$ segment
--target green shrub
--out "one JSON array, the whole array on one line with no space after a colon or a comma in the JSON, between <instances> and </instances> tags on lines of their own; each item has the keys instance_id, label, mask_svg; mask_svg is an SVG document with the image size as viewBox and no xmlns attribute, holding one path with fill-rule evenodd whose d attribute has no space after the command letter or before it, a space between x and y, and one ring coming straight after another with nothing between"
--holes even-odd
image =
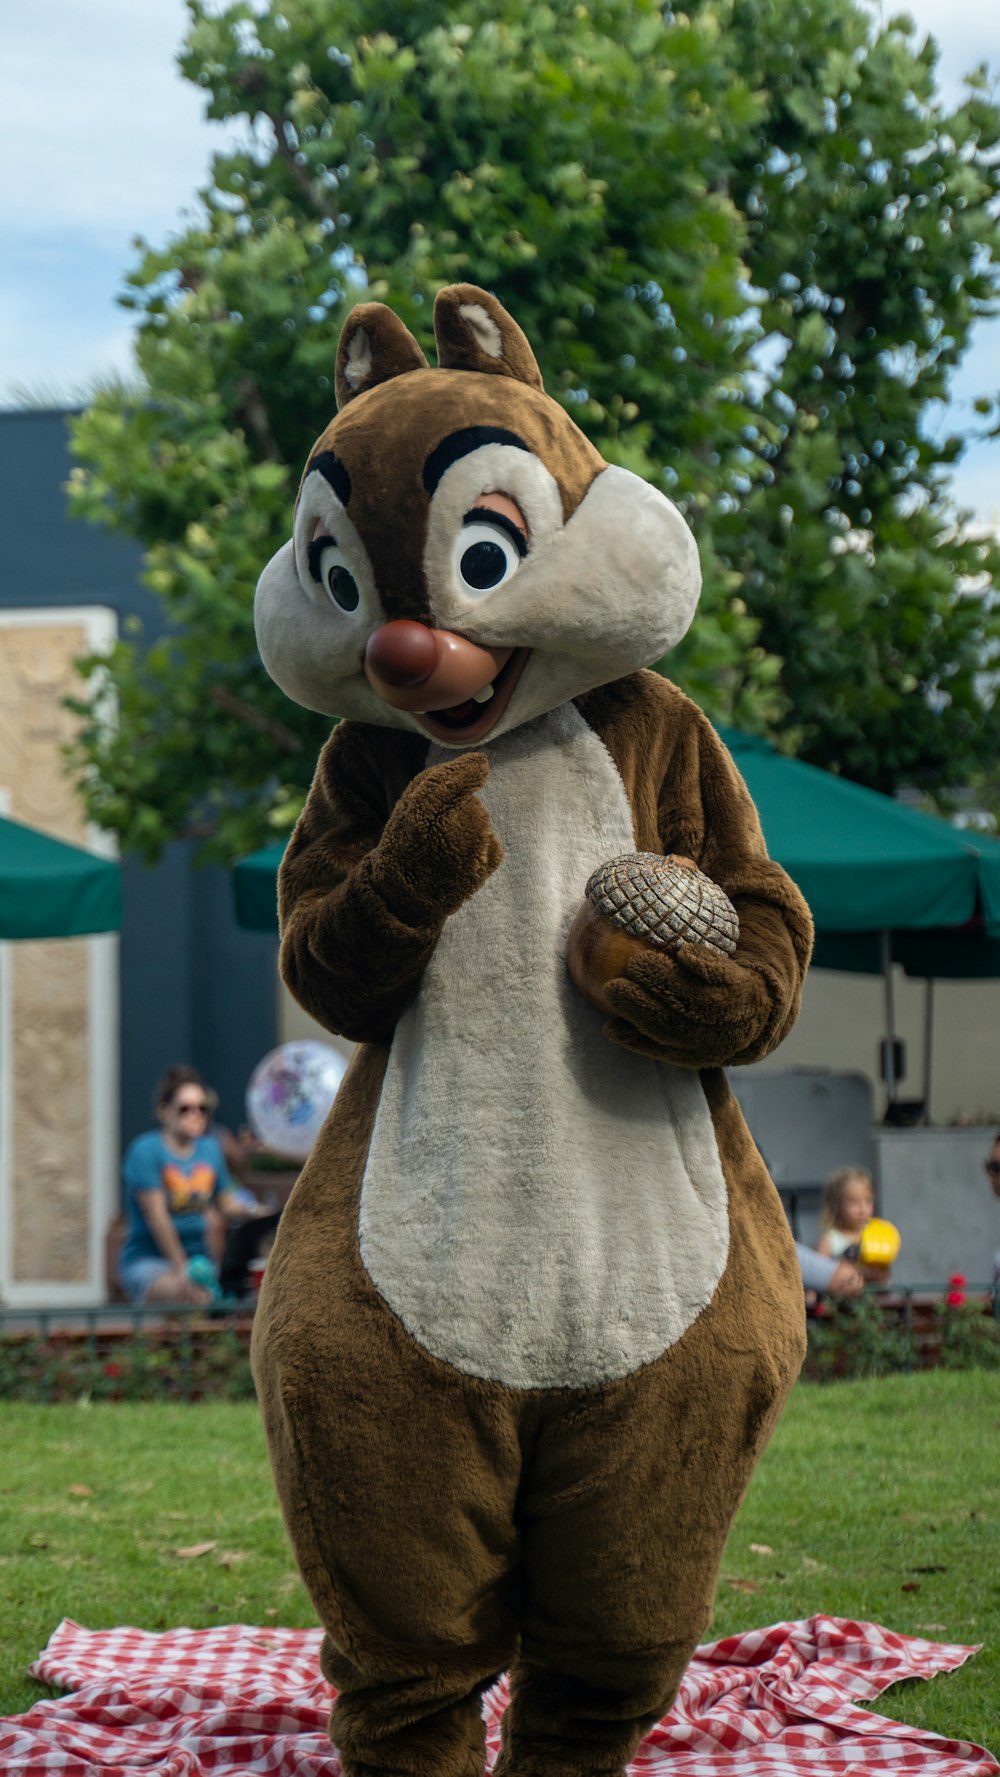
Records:
<instances>
[{"instance_id":1,"label":"green shrub","mask_svg":"<svg viewBox=\"0 0 1000 1777\"><path fill-rule=\"evenodd\" d=\"M250 1317L214 1322L186 1315L134 1326L95 1329L88 1333L22 1331L0 1335L0 1400L25 1402L250 1400L255 1396L249 1361ZM952 1370L1000 1369L1000 1322L991 1314L989 1297L965 1294L964 1280L956 1279L941 1301L911 1303L867 1293L855 1302L826 1302L808 1321L808 1348L802 1376L811 1381L856 1380L936 1367Z\"/></svg>"},{"instance_id":2,"label":"green shrub","mask_svg":"<svg viewBox=\"0 0 1000 1777\"><path fill-rule=\"evenodd\" d=\"M959 1274L950 1279L949 1291L938 1310L939 1324L937 1361L940 1367L951 1370L963 1370L975 1368L1000 1369L1000 1323L993 1314L986 1315L982 1298L966 1295L966 1279Z\"/></svg>"},{"instance_id":3,"label":"green shrub","mask_svg":"<svg viewBox=\"0 0 1000 1777\"><path fill-rule=\"evenodd\" d=\"M955 1277L942 1301L886 1299L871 1291L854 1301L825 1301L808 1322L808 1349L802 1376L813 1381L850 1380L880 1377L900 1372L941 1367L952 1370L1000 1369L1000 1322L994 1316L989 1296L965 1294L965 1279Z\"/></svg>"},{"instance_id":4,"label":"green shrub","mask_svg":"<svg viewBox=\"0 0 1000 1777\"><path fill-rule=\"evenodd\" d=\"M917 1344L913 1330L902 1315L887 1314L874 1296L866 1294L852 1302L823 1302L822 1311L808 1321L808 1348L803 1373L806 1379L818 1381L880 1377L917 1368Z\"/></svg>"},{"instance_id":5,"label":"green shrub","mask_svg":"<svg viewBox=\"0 0 1000 1777\"><path fill-rule=\"evenodd\" d=\"M248 1400L255 1394L249 1366L249 1321L218 1325L179 1318L167 1323L121 1331L100 1331L89 1334L21 1332L0 1337L0 1400L53 1403L85 1399L97 1401Z\"/></svg>"}]
</instances>

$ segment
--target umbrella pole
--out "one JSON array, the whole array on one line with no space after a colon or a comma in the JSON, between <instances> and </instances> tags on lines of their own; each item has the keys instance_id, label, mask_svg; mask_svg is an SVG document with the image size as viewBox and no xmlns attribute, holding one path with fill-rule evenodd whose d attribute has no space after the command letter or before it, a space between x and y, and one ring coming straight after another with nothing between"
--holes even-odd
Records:
<instances>
[{"instance_id":1,"label":"umbrella pole","mask_svg":"<svg viewBox=\"0 0 1000 1777\"><path fill-rule=\"evenodd\" d=\"M924 1106L921 1120L924 1125L930 1124L930 1100L932 1069L932 1055L934 1000L934 979L928 976L925 981L923 1098Z\"/></svg>"},{"instance_id":2,"label":"umbrella pole","mask_svg":"<svg viewBox=\"0 0 1000 1777\"><path fill-rule=\"evenodd\" d=\"M881 943L885 996L885 1015L886 1035L884 1072L889 1106L895 1102L897 1083L895 1069L895 1019L893 969L890 932L884 929L881 934Z\"/></svg>"}]
</instances>

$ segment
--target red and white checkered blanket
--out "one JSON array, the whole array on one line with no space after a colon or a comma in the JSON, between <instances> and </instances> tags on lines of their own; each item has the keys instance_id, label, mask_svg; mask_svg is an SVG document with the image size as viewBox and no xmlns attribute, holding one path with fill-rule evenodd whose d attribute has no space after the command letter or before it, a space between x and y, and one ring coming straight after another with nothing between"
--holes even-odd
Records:
<instances>
[{"instance_id":1,"label":"red and white checkered blanket","mask_svg":"<svg viewBox=\"0 0 1000 1777\"><path fill-rule=\"evenodd\" d=\"M0 1719L0 1772L28 1777L134 1777L154 1771L165 1777L339 1777L340 1766L324 1731L333 1691L318 1675L319 1632L235 1626L150 1633L128 1628L91 1632L66 1619L30 1671L36 1678L73 1694L37 1704L25 1716ZM818 1616L726 1638L698 1649L671 1713L649 1734L630 1769L631 1777L846 1777L883 1771L932 1777L996 1777L1000 1766L984 1748L895 1723L854 1705L904 1678L932 1676L959 1667L976 1649L906 1637L874 1625ZM484 1700L490 1770L499 1747L499 1723L508 1697L503 1681Z\"/></svg>"}]
</instances>

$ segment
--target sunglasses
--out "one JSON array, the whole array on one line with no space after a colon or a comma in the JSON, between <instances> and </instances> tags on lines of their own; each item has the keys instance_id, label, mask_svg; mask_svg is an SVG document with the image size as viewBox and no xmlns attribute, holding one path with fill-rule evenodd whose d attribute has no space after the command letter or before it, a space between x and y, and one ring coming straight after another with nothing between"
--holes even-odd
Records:
<instances>
[{"instance_id":1,"label":"sunglasses","mask_svg":"<svg viewBox=\"0 0 1000 1777\"><path fill-rule=\"evenodd\" d=\"M182 1115L196 1114L203 1115L208 1115L209 1108L207 1104L203 1102L197 1103L189 1103L179 1104L176 1108L177 1114Z\"/></svg>"},{"instance_id":2,"label":"sunglasses","mask_svg":"<svg viewBox=\"0 0 1000 1777\"><path fill-rule=\"evenodd\" d=\"M1000 1176L1000 1160L992 1159L984 1163L984 1169L990 1176L995 1177Z\"/></svg>"}]
</instances>

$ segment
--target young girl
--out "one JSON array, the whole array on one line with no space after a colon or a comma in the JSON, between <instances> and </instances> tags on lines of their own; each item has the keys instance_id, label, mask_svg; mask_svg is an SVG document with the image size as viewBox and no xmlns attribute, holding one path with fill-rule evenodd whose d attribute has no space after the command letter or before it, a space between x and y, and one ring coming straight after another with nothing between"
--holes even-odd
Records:
<instances>
[{"instance_id":1,"label":"young girl","mask_svg":"<svg viewBox=\"0 0 1000 1777\"><path fill-rule=\"evenodd\" d=\"M874 1211L874 1196L871 1176L866 1170L856 1167L845 1167L830 1174L825 1183L820 1239L816 1246L818 1251L832 1258L847 1258L856 1262L859 1256L862 1234Z\"/></svg>"}]
</instances>

